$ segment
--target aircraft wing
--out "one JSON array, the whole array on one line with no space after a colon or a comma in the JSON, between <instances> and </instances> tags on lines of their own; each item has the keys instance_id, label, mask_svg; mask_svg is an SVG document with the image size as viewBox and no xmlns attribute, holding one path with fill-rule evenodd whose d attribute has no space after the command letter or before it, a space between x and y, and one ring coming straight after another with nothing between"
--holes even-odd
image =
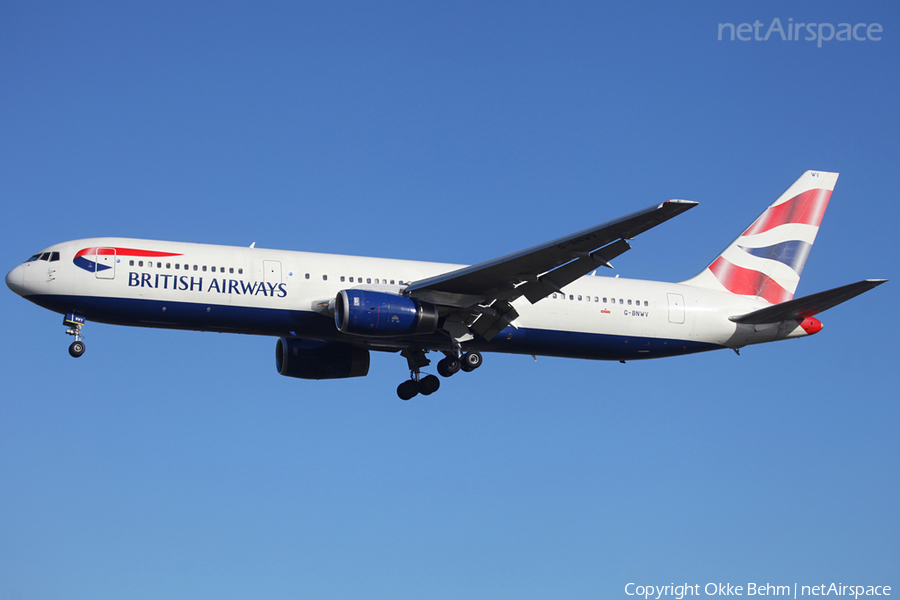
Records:
<instances>
[{"instance_id":1,"label":"aircraft wing","mask_svg":"<svg viewBox=\"0 0 900 600\"><path fill-rule=\"evenodd\" d=\"M697 202L682 200L670 200L623 217L507 256L411 283L405 291L409 296L444 307L472 310L464 321L471 330L489 340L519 315L509 303L522 296L534 303L601 266L610 266L609 261L631 248L627 240L696 206Z\"/></svg>"},{"instance_id":2,"label":"aircraft wing","mask_svg":"<svg viewBox=\"0 0 900 600\"><path fill-rule=\"evenodd\" d=\"M846 301L871 289L887 281L883 279L873 279L858 282L788 301L761 309L744 315L730 317L731 321L744 324L756 324L775 323L792 319L801 319L813 316Z\"/></svg>"}]
</instances>

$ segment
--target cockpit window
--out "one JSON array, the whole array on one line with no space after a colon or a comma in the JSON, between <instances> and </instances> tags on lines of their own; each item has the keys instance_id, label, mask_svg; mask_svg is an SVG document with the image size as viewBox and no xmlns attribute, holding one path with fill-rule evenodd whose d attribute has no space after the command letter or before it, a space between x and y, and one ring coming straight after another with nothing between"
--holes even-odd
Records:
<instances>
[{"instance_id":1,"label":"cockpit window","mask_svg":"<svg viewBox=\"0 0 900 600\"><path fill-rule=\"evenodd\" d=\"M48 252L45 252L40 255L40 260L45 261L49 261L50 255L52 253Z\"/></svg>"},{"instance_id":2,"label":"cockpit window","mask_svg":"<svg viewBox=\"0 0 900 600\"><path fill-rule=\"evenodd\" d=\"M40 258L41 254L39 253L30 257L26 262L31 262L36 261Z\"/></svg>"},{"instance_id":3,"label":"cockpit window","mask_svg":"<svg viewBox=\"0 0 900 600\"><path fill-rule=\"evenodd\" d=\"M50 262L58 261L60 257L59 252L52 252L50 256Z\"/></svg>"}]
</instances>

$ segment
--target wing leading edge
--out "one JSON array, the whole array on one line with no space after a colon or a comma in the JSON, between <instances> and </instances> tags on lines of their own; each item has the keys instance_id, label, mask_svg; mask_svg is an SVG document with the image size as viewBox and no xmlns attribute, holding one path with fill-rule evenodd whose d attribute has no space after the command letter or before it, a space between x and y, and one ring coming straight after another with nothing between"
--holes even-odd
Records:
<instances>
[{"instance_id":1,"label":"wing leading edge","mask_svg":"<svg viewBox=\"0 0 900 600\"><path fill-rule=\"evenodd\" d=\"M405 290L409 296L452 309L470 310L459 318L467 329L490 340L519 315L509 303L522 296L534 303L601 266L611 267L610 261L630 249L628 240L696 206L697 202L682 200L670 200L623 217L513 254L411 283Z\"/></svg>"}]
</instances>

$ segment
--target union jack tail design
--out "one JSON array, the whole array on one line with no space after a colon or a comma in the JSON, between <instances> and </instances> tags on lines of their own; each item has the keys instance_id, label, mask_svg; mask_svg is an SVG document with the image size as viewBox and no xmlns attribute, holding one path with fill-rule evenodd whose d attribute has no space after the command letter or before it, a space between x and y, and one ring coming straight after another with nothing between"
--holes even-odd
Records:
<instances>
[{"instance_id":1,"label":"union jack tail design","mask_svg":"<svg viewBox=\"0 0 900 600\"><path fill-rule=\"evenodd\" d=\"M777 305L793 298L807 257L814 241L838 177L837 173L807 171L792 185L703 271L683 283L700 287L726 291L734 294L760 298Z\"/></svg>"}]
</instances>

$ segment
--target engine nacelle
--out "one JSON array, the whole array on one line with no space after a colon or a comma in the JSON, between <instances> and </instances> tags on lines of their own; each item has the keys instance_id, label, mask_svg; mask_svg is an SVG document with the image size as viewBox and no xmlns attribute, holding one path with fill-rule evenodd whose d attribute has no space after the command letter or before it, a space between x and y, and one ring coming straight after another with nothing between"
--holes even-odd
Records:
<instances>
[{"instance_id":1,"label":"engine nacelle","mask_svg":"<svg viewBox=\"0 0 900 600\"><path fill-rule=\"evenodd\" d=\"M279 338L276 347L276 368L281 375L305 379L333 379L365 376L368 372L370 361L369 350L362 348L358 348L348 344L291 338Z\"/></svg>"},{"instance_id":2,"label":"engine nacelle","mask_svg":"<svg viewBox=\"0 0 900 600\"><path fill-rule=\"evenodd\" d=\"M437 307L402 295L360 289L340 290L335 301L335 324L341 332L356 335L381 336L394 336L428 334L436 331L439 317Z\"/></svg>"}]
</instances>

